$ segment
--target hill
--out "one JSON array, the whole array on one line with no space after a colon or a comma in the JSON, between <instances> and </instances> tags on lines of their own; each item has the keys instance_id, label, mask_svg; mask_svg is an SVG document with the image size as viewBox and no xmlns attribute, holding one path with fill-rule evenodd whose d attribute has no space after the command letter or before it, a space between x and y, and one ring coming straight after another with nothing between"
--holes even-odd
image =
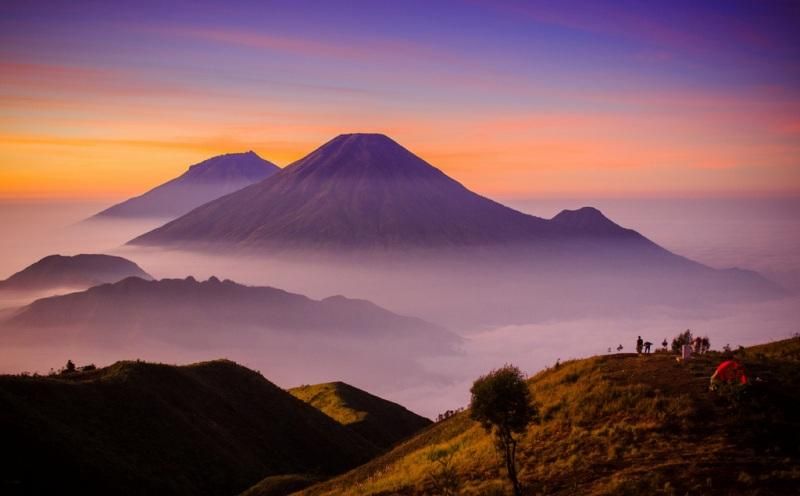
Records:
<instances>
[{"instance_id":1,"label":"hill","mask_svg":"<svg viewBox=\"0 0 800 496\"><path fill-rule=\"evenodd\" d=\"M124 494L204 495L237 494L268 475L303 473L329 476L367 460L374 452L374 448L333 420L264 379L260 374L224 360L179 367L140 362L119 362L107 368L51 377L0 376L0 423L3 427L4 462L0 465L0 494Z\"/></svg>"},{"instance_id":2,"label":"hill","mask_svg":"<svg viewBox=\"0 0 800 496\"><path fill-rule=\"evenodd\" d=\"M220 199L133 240L130 244L151 245L184 245L196 243L218 243L254 248L270 246L336 249L366 248L371 249L464 247L501 245L558 239L580 233L591 233L572 223L553 222L519 212L472 192L385 135L375 134L347 134L338 136L267 180ZM634 232L619 228L615 232L623 239L653 248L652 244Z\"/></svg>"},{"instance_id":3,"label":"hill","mask_svg":"<svg viewBox=\"0 0 800 496\"><path fill-rule=\"evenodd\" d=\"M85 340L100 339L108 341L123 340L135 333L137 340L147 336L174 343L197 344L223 343L228 339L244 340L272 331L281 331L295 338L300 334L322 334L328 338L354 336L365 341L376 340L394 341L396 345L413 340L426 341L433 350L454 343L457 338L445 330L416 318L397 315L367 301L335 296L319 300L269 287L251 287L213 277L203 282L193 278L150 280L131 277L115 283L96 286L85 291L40 299L22 308L3 324L9 329L25 329L25 336L48 335L54 338L80 337ZM50 332L58 327L59 333Z\"/></svg>"},{"instance_id":4,"label":"hill","mask_svg":"<svg viewBox=\"0 0 800 496\"><path fill-rule=\"evenodd\" d=\"M73 256L51 255L40 260L0 282L0 290L19 291L35 291L59 288L83 289L100 284L117 282L128 277L137 277L148 280L153 278L145 272L135 263L122 257L99 254L80 254Z\"/></svg>"},{"instance_id":5,"label":"hill","mask_svg":"<svg viewBox=\"0 0 800 496\"><path fill-rule=\"evenodd\" d=\"M155 218L174 218L184 214L201 205L260 181L280 170L276 165L259 157L256 153L251 151L243 153L234 153L217 156L191 166L185 173L142 194L110 207L91 217L99 219L144 217Z\"/></svg>"},{"instance_id":6,"label":"hill","mask_svg":"<svg viewBox=\"0 0 800 496\"><path fill-rule=\"evenodd\" d=\"M401 440L405 439L431 424L431 421L414 413L399 405L342 382L334 382L322 384L302 386L288 390L292 395L318 409L341 424L354 431L380 449L385 450Z\"/></svg>"},{"instance_id":7,"label":"hill","mask_svg":"<svg viewBox=\"0 0 800 496\"><path fill-rule=\"evenodd\" d=\"M531 494L563 495L714 494L748 495L765 494L795 494L800 480L800 338L737 351L753 383L744 396L731 396L708 391L709 378L723 356L712 352L680 365L672 355L659 353L645 356L626 354L602 356L569 362L541 372L528 380L541 414L541 423L528 429L519 446L520 478ZM305 495L420 495L434 492L433 479L440 478L445 466L456 475L463 495L505 494L505 474L498 470L500 463L491 440L466 411L438 423L380 457L348 473L298 493Z\"/></svg>"}]
</instances>

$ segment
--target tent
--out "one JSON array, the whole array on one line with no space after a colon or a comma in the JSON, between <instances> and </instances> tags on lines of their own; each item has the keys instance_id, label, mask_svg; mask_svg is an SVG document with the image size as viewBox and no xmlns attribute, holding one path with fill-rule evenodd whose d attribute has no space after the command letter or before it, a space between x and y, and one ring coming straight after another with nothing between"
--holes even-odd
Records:
<instances>
[{"instance_id":1,"label":"tent","mask_svg":"<svg viewBox=\"0 0 800 496\"><path fill-rule=\"evenodd\" d=\"M725 382L727 383L738 382L743 385L748 384L748 380L743 366L734 360L725 360L717 368L711 378L712 384L716 382Z\"/></svg>"}]
</instances>

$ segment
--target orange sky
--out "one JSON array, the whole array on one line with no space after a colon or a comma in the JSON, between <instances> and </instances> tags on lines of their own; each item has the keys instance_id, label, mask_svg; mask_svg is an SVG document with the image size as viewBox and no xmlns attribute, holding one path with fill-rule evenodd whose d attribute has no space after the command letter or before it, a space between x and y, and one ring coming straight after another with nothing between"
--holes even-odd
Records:
<instances>
[{"instance_id":1,"label":"orange sky","mask_svg":"<svg viewBox=\"0 0 800 496\"><path fill-rule=\"evenodd\" d=\"M476 191L493 196L703 196L800 194L800 99L792 82L798 68L785 64L794 49L779 46L785 39L769 33L743 33L734 15L728 25L709 28L729 35L729 44L718 45L704 30L635 11L611 27L588 19L562 17L560 13L501 9L477 5L452 10L465 29L426 24L424 17L405 18L366 35L346 24L345 14L337 30L314 28L314 20L297 15L309 32L260 28L241 17L184 18L161 22L146 10L129 13L124 22L105 10L81 17L71 11L49 13L11 10L0 23L0 129L0 198L36 198L117 199L137 194L180 174L190 165L220 153L252 150L283 167L341 132L383 132ZM654 24L652 30L641 30L638 16ZM283 23L298 22L287 10Z\"/></svg>"}]
</instances>

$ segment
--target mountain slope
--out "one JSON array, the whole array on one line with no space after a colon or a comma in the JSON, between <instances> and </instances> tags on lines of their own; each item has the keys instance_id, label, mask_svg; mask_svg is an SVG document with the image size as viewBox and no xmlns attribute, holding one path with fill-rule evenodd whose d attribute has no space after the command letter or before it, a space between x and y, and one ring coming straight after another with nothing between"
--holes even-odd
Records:
<instances>
[{"instance_id":1,"label":"mountain slope","mask_svg":"<svg viewBox=\"0 0 800 496\"><path fill-rule=\"evenodd\" d=\"M0 491L4 494L169 494L204 495L237 494L266 476L299 472L332 474L369 459L373 448L333 420L267 381L260 374L224 360L179 367L138 362L120 362L100 370L52 377L0 376L0 423L3 427L3 444L6 455L0 467Z\"/></svg>"},{"instance_id":2,"label":"mountain slope","mask_svg":"<svg viewBox=\"0 0 800 496\"><path fill-rule=\"evenodd\" d=\"M315 248L387 248L410 247L431 248L497 245L557 239L577 233L575 226L556 223L519 212L474 193L384 135L376 134L349 134L338 136L267 180L210 203L161 227L132 240L131 244L156 245L214 243L252 247L270 245Z\"/></svg>"},{"instance_id":3,"label":"mountain slope","mask_svg":"<svg viewBox=\"0 0 800 496\"><path fill-rule=\"evenodd\" d=\"M277 166L263 159L250 150L244 153L234 153L217 156L191 166L184 174L156 187L141 195L112 206L96 214L93 218L124 218L139 217L172 218L180 216L205 203L241 189L268 177L280 170Z\"/></svg>"},{"instance_id":4,"label":"mountain slope","mask_svg":"<svg viewBox=\"0 0 800 496\"><path fill-rule=\"evenodd\" d=\"M203 283L192 278L149 281L133 277L112 284L99 285L82 292L40 299L21 309L6 323L8 327L25 329L28 336L33 336L37 330L46 333L49 328L72 328L85 339L96 337L111 341L135 335L137 339L148 336L178 343L224 342L226 337L247 338L273 330L296 336L300 333L311 335L320 334L327 338L355 336L365 340L389 340L398 343L415 339L427 341L434 347L454 342L454 336L440 328L419 319L397 315L364 300L356 300L338 296L317 300L269 287L249 287L227 280L221 281L213 277Z\"/></svg>"},{"instance_id":5,"label":"mountain slope","mask_svg":"<svg viewBox=\"0 0 800 496\"><path fill-rule=\"evenodd\" d=\"M324 384L308 385L290 389L289 393L321 411L343 425L348 427L379 448L386 449L399 441L407 438L431 424L430 420L415 414L400 405L383 399L342 382L333 382Z\"/></svg>"},{"instance_id":6,"label":"mountain slope","mask_svg":"<svg viewBox=\"0 0 800 496\"><path fill-rule=\"evenodd\" d=\"M55 288L86 288L99 284L116 282L129 277L137 277L148 280L153 278L132 261L121 257L98 254L81 254L73 256L52 255L44 258L14 274L4 281L0 281L0 289L19 291L31 291Z\"/></svg>"},{"instance_id":7,"label":"mountain slope","mask_svg":"<svg viewBox=\"0 0 800 496\"><path fill-rule=\"evenodd\" d=\"M720 352L701 355L682 365L675 362L673 354L611 355L569 362L540 373L528 380L541 414L541 424L530 427L519 445L520 479L532 494L565 495L606 494L729 494L733 495L796 494L800 475L800 339L794 339L751 348L736 354L746 367L752 383L746 396L724 395L708 391L708 381L718 363L724 359ZM395 494L418 495L435 493L433 480L442 480L442 460L454 471L463 495L496 494L508 490L492 440L470 417L468 410L429 428L384 455L344 475L301 492L305 495L345 495L357 486L361 495Z\"/></svg>"}]
</instances>

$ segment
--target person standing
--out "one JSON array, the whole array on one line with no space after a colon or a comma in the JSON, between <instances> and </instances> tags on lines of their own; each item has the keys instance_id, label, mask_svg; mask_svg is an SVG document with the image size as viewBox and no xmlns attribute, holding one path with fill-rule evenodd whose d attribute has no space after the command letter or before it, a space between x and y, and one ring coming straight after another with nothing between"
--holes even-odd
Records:
<instances>
[{"instance_id":1,"label":"person standing","mask_svg":"<svg viewBox=\"0 0 800 496\"><path fill-rule=\"evenodd\" d=\"M643 341L641 337L642 336L638 336L636 343L636 350L638 354L641 354L642 353L643 345Z\"/></svg>"}]
</instances>

